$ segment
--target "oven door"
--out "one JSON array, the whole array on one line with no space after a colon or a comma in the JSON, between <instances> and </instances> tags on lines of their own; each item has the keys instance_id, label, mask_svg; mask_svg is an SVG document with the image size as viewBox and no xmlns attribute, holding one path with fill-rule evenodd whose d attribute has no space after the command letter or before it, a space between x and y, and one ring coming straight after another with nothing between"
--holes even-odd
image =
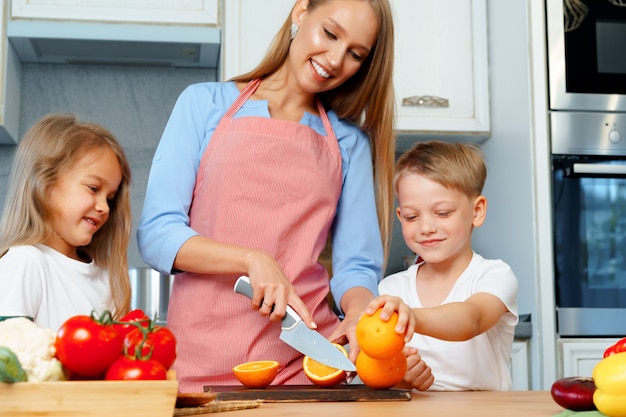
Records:
<instances>
[{"instance_id":1,"label":"oven door","mask_svg":"<svg viewBox=\"0 0 626 417\"><path fill-rule=\"evenodd\" d=\"M619 337L626 335L626 245L626 157L553 155L553 205L554 209L555 279L558 333L562 336L596 336Z\"/></svg>"},{"instance_id":2,"label":"oven door","mask_svg":"<svg viewBox=\"0 0 626 417\"><path fill-rule=\"evenodd\" d=\"M557 110L626 111L626 33L626 0L547 0L547 21L550 89L550 109Z\"/></svg>"}]
</instances>

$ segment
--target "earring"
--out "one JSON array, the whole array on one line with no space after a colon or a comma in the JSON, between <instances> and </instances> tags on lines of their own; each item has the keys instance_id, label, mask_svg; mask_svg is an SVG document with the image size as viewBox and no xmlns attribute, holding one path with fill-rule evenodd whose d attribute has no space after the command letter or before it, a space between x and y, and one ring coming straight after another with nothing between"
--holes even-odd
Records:
<instances>
[{"instance_id":1,"label":"earring","mask_svg":"<svg viewBox=\"0 0 626 417\"><path fill-rule=\"evenodd\" d=\"M297 33L299 28L297 24L293 23L291 26L291 39L293 40Z\"/></svg>"}]
</instances>

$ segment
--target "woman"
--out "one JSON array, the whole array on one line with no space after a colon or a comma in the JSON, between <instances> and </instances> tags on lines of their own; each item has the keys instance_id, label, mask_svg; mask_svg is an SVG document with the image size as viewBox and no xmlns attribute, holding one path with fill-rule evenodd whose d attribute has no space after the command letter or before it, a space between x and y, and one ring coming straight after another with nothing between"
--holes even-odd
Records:
<instances>
[{"instance_id":1,"label":"woman","mask_svg":"<svg viewBox=\"0 0 626 417\"><path fill-rule=\"evenodd\" d=\"M388 0L298 0L259 67L226 83L205 83L189 86L177 101L154 158L138 234L139 248L146 263L163 272L178 272L174 283L167 320L180 345L175 366L182 391L202 391L204 385L236 384L231 367L250 360L275 359L282 364L276 384L300 384L309 382L301 371L301 354L279 341L280 321L289 303L308 325L330 339L351 342L353 361L358 351L354 329L360 313L376 294L388 245L393 194L390 187L394 161L393 114L393 25ZM249 275L254 292L252 302L232 290L237 276ZM333 280L317 260L330 235L332 240ZM330 290L344 318L341 323L326 301Z\"/></svg>"}]
</instances>

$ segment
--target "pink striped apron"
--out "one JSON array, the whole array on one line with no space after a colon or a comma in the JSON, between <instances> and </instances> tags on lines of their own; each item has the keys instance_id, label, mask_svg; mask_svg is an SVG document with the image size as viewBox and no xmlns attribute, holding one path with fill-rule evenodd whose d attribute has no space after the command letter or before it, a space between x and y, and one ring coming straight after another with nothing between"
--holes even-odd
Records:
<instances>
[{"instance_id":1,"label":"pink striped apron","mask_svg":"<svg viewBox=\"0 0 626 417\"><path fill-rule=\"evenodd\" d=\"M316 261L323 248L334 217L342 183L340 149L326 113L318 100L317 105L327 136L321 136L309 127L298 123L261 117L232 118L260 84L260 80L254 80L247 85L219 123L200 162L190 213L190 226L199 233L215 240L264 250L276 259L313 315L321 333L327 337L338 323L338 319L328 306L329 278L325 268ZM168 313L168 325L178 339L178 357L174 366L182 392L200 392L205 385L239 385L232 372L232 367L240 363L256 360L278 360L281 369L273 384L303 384L310 383L302 371L300 354L279 340L280 325L254 311L248 298L232 291L237 275L205 275L182 273L175 277Z\"/></svg>"}]
</instances>

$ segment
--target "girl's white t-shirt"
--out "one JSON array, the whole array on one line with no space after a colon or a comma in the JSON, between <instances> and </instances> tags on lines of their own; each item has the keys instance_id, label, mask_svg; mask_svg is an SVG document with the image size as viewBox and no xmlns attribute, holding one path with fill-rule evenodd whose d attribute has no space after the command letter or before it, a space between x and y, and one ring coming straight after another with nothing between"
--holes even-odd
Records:
<instances>
[{"instance_id":1,"label":"girl's white t-shirt","mask_svg":"<svg viewBox=\"0 0 626 417\"><path fill-rule=\"evenodd\" d=\"M107 271L92 262L86 263L72 259L45 245L24 245L10 248L6 254L0 258L0 316L30 316L37 325L57 331L68 318L77 315L90 315L93 310L99 315L106 310L114 312Z\"/></svg>"},{"instance_id":2,"label":"girl's white t-shirt","mask_svg":"<svg viewBox=\"0 0 626 417\"><path fill-rule=\"evenodd\" d=\"M512 386L509 364L515 328L518 321L517 300L517 279L510 267L501 260L487 260L474 252L471 262L459 278L442 304L464 301L474 294L481 292L492 294L500 299L508 309L495 326L483 333L467 341L446 341L415 333L408 345L417 348L425 363L430 366L435 380L430 390L438 391L489 390L510 390ZM412 308L422 308L416 286L416 275L420 265L412 265L409 269L386 277L379 284L379 293L398 296Z\"/></svg>"}]
</instances>

